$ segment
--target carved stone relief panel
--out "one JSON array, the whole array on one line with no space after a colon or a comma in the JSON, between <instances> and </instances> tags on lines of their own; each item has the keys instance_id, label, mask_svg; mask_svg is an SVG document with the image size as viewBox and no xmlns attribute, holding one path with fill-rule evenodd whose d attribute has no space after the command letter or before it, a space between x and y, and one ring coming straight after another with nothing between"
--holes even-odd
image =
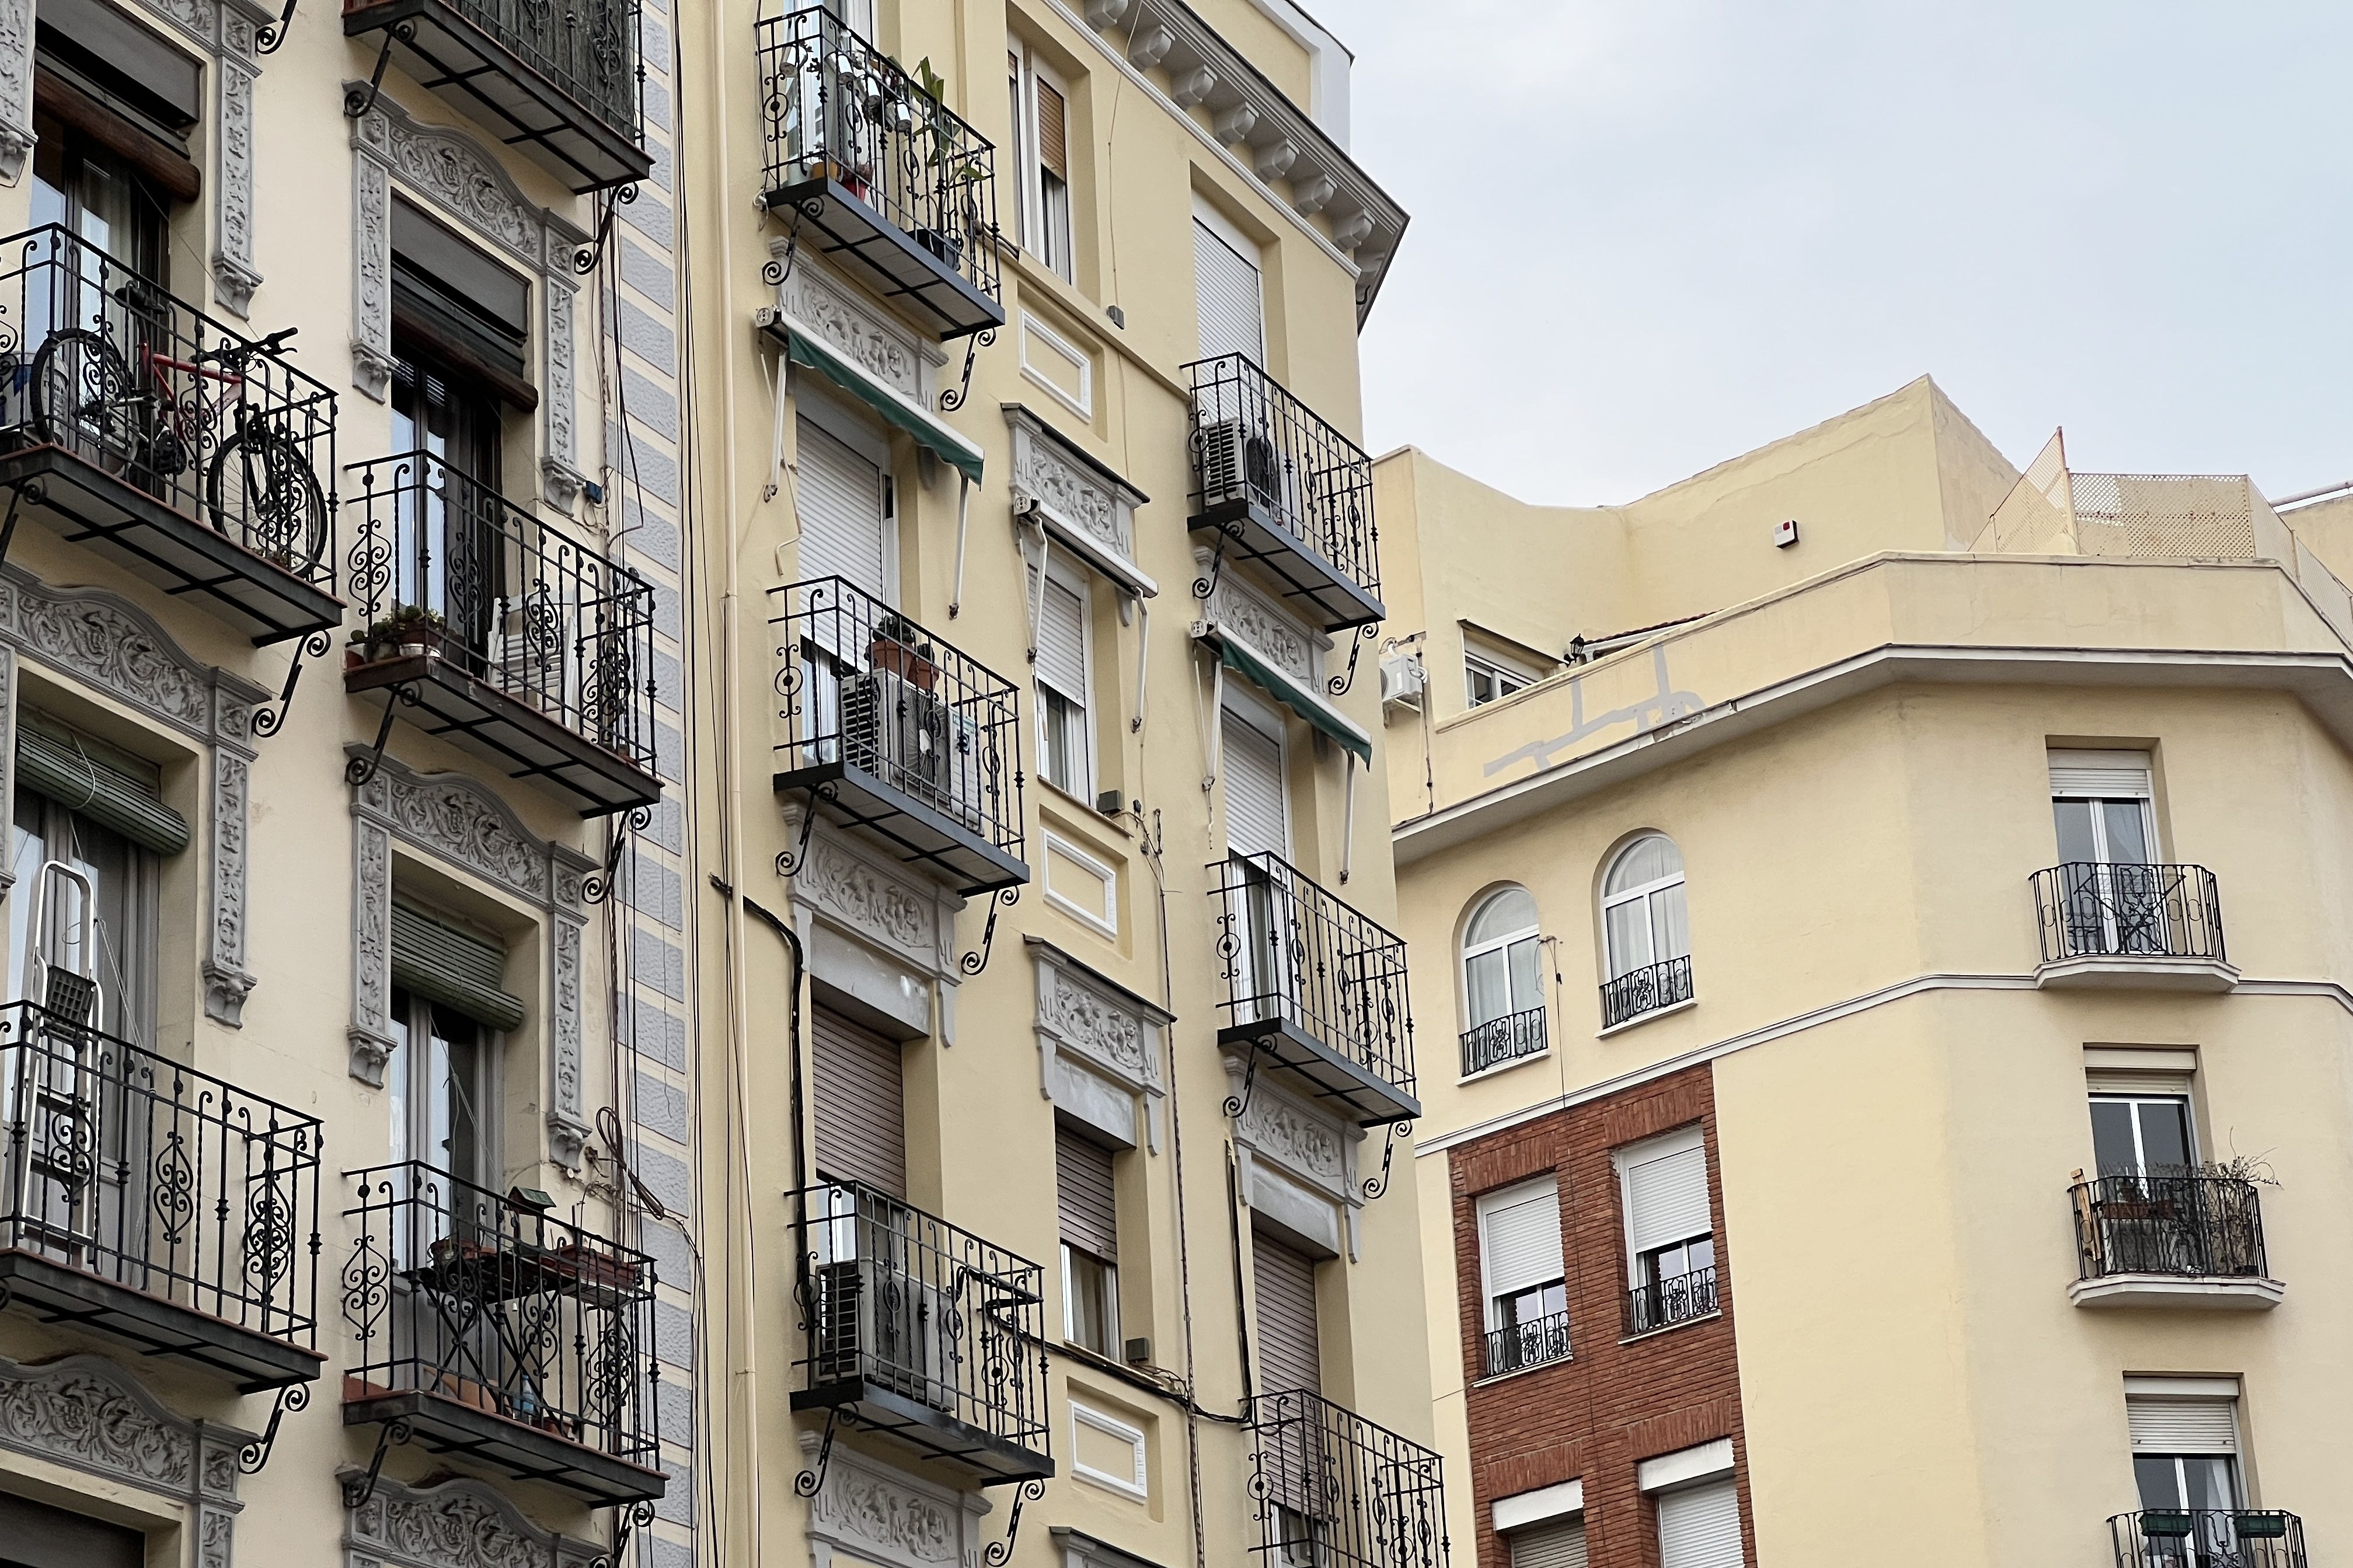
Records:
<instances>
[{"instance_id":1,"label":"carved stone relief panel","mask_svg":"<svg viewBox=\"0 0 2353 1568\"><path fill-rule=\"evenodd\" d=\"M1358 1222L1365 1197L1357 1179L1357 1150L1365 1136L1363 1129L1340 1121L1272 1082L1263 1069L1251 1079L1245 1055L1227 1055L1223 1061L1236 1096L1250 1080L1249 1100L1233 1125L1244 1203L1272 1215L1293 1228L1339 1251L1345 1236L1345 1251L1354 1258L1359 1247Z\"/></svg>"},{"instance_id":2,"label":"carved stone relief panel","mask_svg":"<svg viewBox=\"0 0 2353 1568\"><path fill-rule=\"evenodd\" d=\"M1018 514L1026 502L1061 540L1121 582L1129 591L1149 595L1157 592L1156 584L1134 564L1134 512L1147 499L1134 488L1106 475L1021 405L1008 403L1003 410L1013 438L1012 491Z\"/></svg>"},{"instance_id":3,"label":"carved stone relief panel","mask_svg":"<svg viewBox=\"0 0 2353 1568\"><path fill-rule=\"evenodd\" d=\"M1041 1092L1060 1108L1132 1146L1140 1142L1157 1151L1159 1104L1166 1092L1165 1032L1174 1016L1114 984L1050 943L1027 938L1036 973L1039 1002L1035 1025L1041 1059ZM1139 1141L1133 1130L1136 1102L1142 1104L1145 1137Z\"/></svg>"},{"instance_id":4,"label":"carved stone relief panel","mask_svg":"<svg viewBox=\"0 0 2353 1568\"><path fill-rule=\"evenodd\" d=\"M0 180L13 186L19 179L35 140L32 117L34 23L32 0L0 0Z\"/></svg>"},{"instance_id":5,"label":"carved stone relief panel","mask_svg":"<svg viewBox=\"0 0 2353 1568\"><path fill-rule=\"evenodd\" d=\"M836 1446L828 1458L823 1484L810 1500L808 1529L814 1568L828 1568L835 1553L881 1568L980 1568L983 1546L979 1522L991 1505L980 1493L951 1491L841 1446ZM806 1455L813 1458L818 1434L805 1431L799 1437Z\"/></svg>"},{"instance_id":6,"label":"carved stone relief panel","mask_svg":"<svg viewBox=\"0 0 2353 1568\"><path fill-rule=\"evenodd\" d=\"M241 1026L241 1006L256 983L247 967L247 864L253 712L272 694L233 672L198 662L136 604L101 588L48 586L20 567L0 566L0 638L27 659L121 703L197 742L208 752L206 805L211 817L206 907L207 932L201 961L207 1016L230 1026ZM13 662L6 688L8 752L13 763L13 714L18 689ZM13 765L0 768L10 793L0 796L0 807L13 812Z\"/></svg>"},{"instance_id":7,"label":"carved stone relief panel","mask_svg":"<svg viewBox=\"0 0 2353 1568\"><path fill-rule=\"evenodd\" d=\"M579 467L575 382L578 362L574 304L578 288L573 260L589 237L577 224L527 199L495 153L459 130L417 123L388 99L378 95L371 110L353 123L354 173L353 384L370 398L385 399L392 372L390 198L395 185L525 271L543 302L541 404L543 426L541 468L547 501L569 512L586 481Z\"/></svg>"},{"instance_id":8,"label":"carved stone relief panel","mask_svg":"<svg viewBox=\"0 0 2353 1568\"><path fill-rule=\"evenodd\" d=\"M810 837L805 865L791 884L796 922L811 952L812 972L820 979L828 978L819 965L824 945L816 941L818 924L849 938L910 988L927 990L932 996L931 1026L944 1044L954 1044L954 1000L962 977L955 962L956 917L965 901L953 891L868 850L821 818ZM784 803L786 831L797 837L805 804L797 799Z\"/></svg>"},{"instance_id":9,"label":"carved stone relief panel","mask_svg":"<svg viewBox=\"0 0 2353 1568\"><path fill-rule=\"evenodd\" d=\"M600 1558L603 1549L596 1542L543 1530L529 1520L494 1487L470 1478L453 1478L432 1487L411 1487L387 1477L377 1479L369 1499L359 1509L347 1511L343 1539L347 1568L586 1568ZM342 1473L356 1479L364 1472L353 1469Z\"/></svg>"},{"instance_id":10,"label":"carved stone relief panel","mask_svg":"<svg viewBox=\"0 0 2353 1568\"><path fill-rule=\"evenodd\" d=\"M797 253L777 288L776 309L788 322L808 331L851 362L913 401L927 406L923 371L929 360L915 335L865 307L849 286L837 281L806 254ZM781 255L786 240L772 241L771 251Z\"/></svg>"},{"instance_id":11,"label":"carved stone relief panel","mask_svg":"<svg viewBox=\"0 0 2353 1568\"><path fill-rule=\"evenodd\" d=\"M1329 638L1307 626L1243 579L1229 561L1219 573L1216 588L1204 609L1205 623L1241 638L1277 668L1316 691L1321 689L1322 657L1330 645ZM1195 547L1196 572L1205 580L1209 574L1214 552L1207 546Z\"/></svg>"}]
</instances>

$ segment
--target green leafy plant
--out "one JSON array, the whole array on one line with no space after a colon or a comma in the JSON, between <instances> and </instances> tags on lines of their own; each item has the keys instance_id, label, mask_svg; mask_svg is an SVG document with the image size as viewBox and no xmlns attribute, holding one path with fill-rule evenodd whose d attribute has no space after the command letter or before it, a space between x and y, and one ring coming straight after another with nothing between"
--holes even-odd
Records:
<instances>
[{"instance_id":1,"label":"green leafy plant","mask_svg":"<svg viewBox=\"0 0 2353 1568\"><path fill-rule=\"evenodd\" d=\"M945 80L936 74L927 55L918 61L913 77L926 101L921 107L930 144L925 159L942 185L976 182L986 174L978 155L964 148L965 125L944 104ZM951 167L954 159L964 159L960 166Z\"/></svg>"}]
</instances>

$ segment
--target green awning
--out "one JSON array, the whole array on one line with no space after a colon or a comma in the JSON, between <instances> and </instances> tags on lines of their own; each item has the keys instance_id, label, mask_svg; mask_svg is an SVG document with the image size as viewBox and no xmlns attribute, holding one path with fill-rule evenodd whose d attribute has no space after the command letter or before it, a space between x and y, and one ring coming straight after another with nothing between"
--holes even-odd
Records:
<instances>
[{"instance_id":1,"label":"green awning","mask_svg":"<svg viewBox=\"0 0 2353 1568\"><path fill-rule=\"evenodd\" d=\"M18 783L111 829L154 853L170 857L187 847L191 832L185 817L161 802L152 783L108 762L104 752L84 744L69 732L57 733L46 726L36 728L36 717L28 710L20 713L14 751Z\"/></svg>"},{"instance_id":2,"label":"green awning","mask_svg":"<svg viewBox=\"0 0 2353 1568\"><path fill-rule=\"evenodd\" d=\"M1206 637L1218 649L1223 664L1255 683L1312 726L1370 765L1373 753L1370 737L1316 692L1273 665L1265 656L1227 630L1213 626Z\"/></svg>"},{"instance_id":3,"label":"green awning","mask_svg":"<svg viewBox=\"0 0 2353 1568\"><path fill-rule=\"evenodd\" d=\"M982 450L924 407L839 353L830 344L787 316L778 316L774 325L783 332L789 360L825 375L965 476L973 484L980 483L983 468Z\"/></svg>"},{"instance_id":4,"label":"green awning","mask_svg":"<svg viewBox=\"0 0 2353 1568\"><path fill-rule=\"evenodd\" d=\"M501 988L506 954L498 944L396 901L392 908L391 975L396 984L499 1030L512 1030L523 1023L527 1011L524 1000Z\"/></svg>"}]
</instances>

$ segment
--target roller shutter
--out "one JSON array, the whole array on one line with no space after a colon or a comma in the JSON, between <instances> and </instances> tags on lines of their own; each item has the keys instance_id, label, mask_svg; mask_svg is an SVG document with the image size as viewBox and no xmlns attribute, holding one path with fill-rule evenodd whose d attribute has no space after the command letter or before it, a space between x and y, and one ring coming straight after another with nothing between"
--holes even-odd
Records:
<instances>
[{"instance_id":1,"label":"roller shutter","mask_svg":"<svg viewBox=\"0 0 2353 1568\"><path fill-rule=\"evenodd\" d=\"M1056 1129L1056 1168L1060 1238L1066 1243L1110 1264L1117 1261L1117 1229L1112 1152L1063 1128Z\"/></svg>"},{"instance_id":2,"label":"roller shutter","mask_svg":"<svg viewBox=\"0 0 2353 1568\"><path fill-rule=\"evenodd\" d=\"M1236 856L1266 853L1287 858L1289 852L1283 756L1282 743L1229 710L1221 715L1221 745L1228 852Z\"/></svg>"},{"instance_id":3,"label":"roller shutter","mask_svg":"<svg viewBox=\"0 0 2353 1568\"><path fill-rule=\"evenodd\" d=\"M1712 1233L1704 1146L1697 1140L1677 1141L1677 1146L1647 1155L1640 1149L1630 1151L1621 1159L1630 1253L1637 1255Z\"/></svg>"},{"instance_id":4,"label":"roller shutter","mask_svg":"<svg viewBox=\"0 0 2353 1568\"><path fill-rule=\"evenodd\" d=\"M2127 1401L2128 1429L2134 1451L2179 1455L2218 1455L2237 1453L2235 1402L2229 1399L2131 1394Z\"/></svg>"},{"instance_id":5,"label":"roller shutter","mask_svg":"<svg viewBox=\"0 0 2353 1568\"><path fill-rule=\"evenodd\" d=\"M803 416L798 422L796 475L801 535L798 549L799 575L805 582L836 574L875 599L886 599L882 473L877 465L814 422Z\"/></svg>"},{"instance_id":6,"label":"roller shutter","mask_svg":"<svg viewBox=\"0 0 2353 1568\"><path fill-rule=\"evenodd\" d=\"M496 1030L512 1030L523 1024L527 1011L525 1001L501 986L507 956L502 945L399 902L394 903L391 922L391 973L394 983L427 998L444 1004Z\"/></svg>"},{"instance_id":7,"label":"roller shutter","mask_svg":"<svg viewBox=\"0 0 2353 1568\"><path fill-rule=\"evenodd\" d=\"M186 847L191 833L185 817L161 803L153 767L91 740L34 710L21 710L16 731L15 761L18 784L61 804L157 854L173 855Z\"/></svg>"},{"instance_id":8,"label":"roller shutter","mask_svg":"<svg viewBox=\"0 0 2353 1568\"><path fill-rule=\"evenodd\" d=\"M1314 1260L1259 1231L1253 1235L1252 1248L1260 1393L1271 1394L1298 1390L1320 1394L1320 1339L1315 1290Z\"/></svg>"},{"instance_id":9,"label":"roller shutter","mask_svg":"<svg viewBox=\"0 0 2353 1568\"><path fill-rule=\"evenodd\" d=\"M2053 750L2048 753L2051 789L2054 797L2099 798L2147 798L2153 794L2150 758L2147 752L2070 751Z\"/></svg>"},{"instance_id":10,"label":"roller shutter","mask_svg":"<svg viewBox=\"0 0 2353 1568\"><path fill-rule=\"evenodd\" d=\"M1482 1201L1482 1233L1486 1289L1490 1300L1563 1279L1565 1273L1556 1184L1548 1180Z\"/></svg>"},{"instance_id":11,"label":"roller shutter","mask_svg":"<svg viewBox=\"0 0 2353 1568\"><path fill-rule=\"evenodd\" d=\"M814 1017L813 1043L818 1169L822 1177L865 1184L903 1202L906 1194L904 1111L902 1051L898 1043L821 1009Z\"/></svg>"},{"instance_id":12,"label":"roller shutter","mask_svg":"<svg viewBox=\"0 0 2353 1568\"><path fill-rule=\"evenodd\" d=\"M1744 1562L1735 1481L1728 1478L1660 1496L1657 1502L1662 1568L1741 1568Z\"/></svg>"},{"instance_id":13,"label":"roller shutter","mask_svg":"<svg viewBox=\"0 0 2353 1568\"><path fill-rule=\"evenodd\" d=\"M1086 674L1086 600L1050 574L1044 580L1038 620L1036 668L1040 680L1080 707L1087 706L1089 694Z\"/></svg>"},{"instance_id":14,"label":"roller shutter","mask_svg":"<svg viewBox=\"0 0 2353 1568\"><path fill-rule=\"evenodd\" d=\"M1255 255L1245 255L1197 216L1195 227L1197 307L1200 358L1207 359L1240 353L1257 364L1263 362L1261 274Z\"/></svg>"},{"instance_id":15,"label":"roller shutter","mask_svg":"<svg viewBox=\"0 0 2353 1568\"><path fill-rule=\"evenodd\" d=\"M1514 1532L1508 1537L1511 1568L1588 1568L1588 1551L1582 1517L1548 1522Z\"/></svg>"}]
</instances>

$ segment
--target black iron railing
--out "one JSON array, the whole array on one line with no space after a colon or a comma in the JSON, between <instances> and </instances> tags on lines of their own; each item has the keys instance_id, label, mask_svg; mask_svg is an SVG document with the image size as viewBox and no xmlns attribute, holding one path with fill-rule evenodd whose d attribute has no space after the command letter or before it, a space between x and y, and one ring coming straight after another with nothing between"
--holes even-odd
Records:
<instances>
[{"instance_id":1,"label":"black iron railing","mask_svg":"<svg viewBox=\"0 0 2353 1568\"><path fill-rule=\"evenodd\" d=\"M290 365L291 328L257 342L242 336L67 229L53 224L0 240L0 450L55 445L226 537L298 579L333 592L336 563L332 537L335 400L331 390Z\"/></svg>"},{"instance_id":2,"label":"black iron railing","mask_svg":"<svg viewBox=\"0 0 2353 1568\"><path fill-rule=\"evenodd\" d=\"M1484 1021L1461 1035L1461 1071L1466 1077L1514 1059L1543 1052L1546 1045L1546 1012L1541 1006Z\"/></svg>"},{"instance_id":3,"label":"black iron railing","mask_svg":"<svg viewBox=\"0 0 2353 1568\"><path fill-rule=\"evenodd\" d=\"M2109 1520L2116 1568L2307 1568L2300 1517L2279 1510L2184 1509L2148 1510L2115 1516Z\"/></svg>"},{"instance_id":4,"label":"black iron railing","mask_svg":"<svg viewBox=\"0 0 2353 1568\"><path fill-rule=\"evenodd\" d=\"M1567 1358L1571 1353L1568 1314L1564 1310L1486 1332L1484 1346L1485 1375L1495 1376Z\"/></svg>"},{"instance_id":5,"label":"black iron railing","mask_svg":"<svg viewBox=\"0 0 2353 1568\"><path fill-rule=\"evenodd\" d=\"M1191 391L1190 437L1194 515L1207 516L1248 506L1267 522L1316 555L1367 595L1377 597L1380 582L1370 458L1359 447L1307 407L1250 359L1238 353L1186 365Z\"/></svg>"},{"instance_id":6,"label":"black iron railing","mask_svg":"<svg viewBox=\"0 0 2353 1568\"><path fill-rule=\"evenodd\" d=\"M546 0L445 0L451 9L515 56L522 64L610 128L636 140L641 138L641 71L638 60L639 7L635 0L579 0L554 5ZM379 0L345 0L345 14L364 12Z\"/></svg>"},{"instance_id":7,"label":"black iron railing","mask_svg":"<svg viewBox=\"0 0 2353 1568\"><path fill-rule=\"evenodd\" d=\"M1718 1310L1716 1269L1712 1265L1660 1279L1655 1284L1631 1288L1625 1293L1624 1332L1628 1335L1645 1333L1707 1316Z\"/></svg>"},{"instance_id":8,"label":"black iron railing","mask_svg":"<svg viewBox=\"0 0 2353 1568\"><path fill-rule=\"evenodd\" d=\"M1599 989L1603 1026L1607 1028L1693 999L1692 959L1686 954L1638 967L1604 984Z\"/></svg>"},{"instance_id":9,"label":"black iron railing","mask_svg":"<svg viewBox=\"0 0 2353 1568\"><path fill-rule=\"evenodd\" d=\"M0 1173L0 1246L26 1251L257 1332L306 1346L315 1345L321 1121L25 1000L0 1005L0 1089L6 1101L5 1167Z\"/></svg>"},{"instance_id":10,"label":"black iron railing","mask_svg":"<svg viewBox=\"0 0 2353 1568\"><path fill-rule=\"evenodd\" d=\"M1217 951L1227 992L1224 1008L1230 1024L1288 1023L1392 1088L1410 1096L1415 1087L1405 942L1271 853L1233 857L1220 864Z\"/></svg>"},{"instance_id":11,"label":"black iron railing","mask_svg":"<svg viewBox=\"0 0 2353 1568\"><path fill-rule=\"evenodd\" d=\"M2035 872L2032 879L2039 915L2042 958L2045 963L2103 956L2226 960L2217 884L2211 872L2199 866L2073 862Z\"/></svg>"},{"instance_id":12,"label":"black iron railing","mask_svg":"<svg viewBox=\"0 0 2353 1568\"><path fill-rule=\"evenodd\" d=\"M1247 1402L1246 1425L1252 1440L1250 1489L1259 1537L1255 1549L1273 1565L1315 1564L1322 1568L1439 1568L1449 1561L1441 1462L1437 1454L1309 1391L1296 1390L1255 1395Z\"/></svg>"},{"instance_id":13,"label":"black iron railing","mask_svg":"<svg viewBox=\"0 0 2353 1568\"><path fill-rule=\"evenodd\" d=\"M2263 1278L2267 1274L2258 1185L2240 1177L2187 1170L2179 1173L2111 1174L2075 1184L2070 1191L2078 1242L2080 1278L2088 1280L2127 1273L2218 1278Z\"/></svg>"},{"instance_id":14,"label":"black iron railing","mask_svg":"<svg viewBox=\"0 0 2353 1568\"><path fill-rule=\"evenodd\" d=\"M343 1313L355 1335L357 1358L346 1379L346 1400L409 1392L435 1395L650 1468L659 1468L653 1419L656 1373L650 1331L655 1275L651 1258L539 1208L519 1191L503 1197L417 1161L346 1173L356 1205L345 1212L358 1237L341 1276Z\"/></svg>"},{"instance_id":15,"label":"black iron railing","mask_svg":"<svg viewBox=\"0 0 2353 1568\"><path fill-rule=\"evenodd\" d=\"M993 145L922 83L828 9L810 7L758 22L756 47L762 82L765 191L775 195L817 180L831 180L992 301L999 297Z\"/></svg>"},{"instance_id":16,"label":"black iron railing","mask_svg":"<svg viewBox=\"0 0 2353 1568\"><path fill-rule=\"evenodd\" d=\"M367 625L353 638L364 658L398 658L420 648L437 652L442 660L650 773L655 770L654 592L645 579L430 453L412 452L353 465L359 521L350 555L351 588Z\"/></svg>"},{"instance_id":17,"label":"black iron railing","mask_svg":"<svg viewBox=\"0 0 2353 1568\"><path fill-rule=\"evenodd\" d=\"M860 1388L879 1388L1006 1445L1040 1455L1050 1454L1048 1381L1043 1342L1044 1270L1026 1258L862 1184L832 1184L800 1194L806 1223L797 1286L807 1349L798 1365L807 1391L838 1391L855 1401Z\"/></svg>"},{"instance_id":18,"label":"black iron railing","mask_svg":"<svg viewBox=\"0 0 2353 1568\"><path fill-rule=\"evenodd\" d=\"M888 605L837 576L772 589L770 624L779 662L776 682L786 739L776 748L781 772L838 764L859 771L1006 854L1019 858L1024 837L1017 689L1012 684Z\"/></svg>"}]
</instances>

